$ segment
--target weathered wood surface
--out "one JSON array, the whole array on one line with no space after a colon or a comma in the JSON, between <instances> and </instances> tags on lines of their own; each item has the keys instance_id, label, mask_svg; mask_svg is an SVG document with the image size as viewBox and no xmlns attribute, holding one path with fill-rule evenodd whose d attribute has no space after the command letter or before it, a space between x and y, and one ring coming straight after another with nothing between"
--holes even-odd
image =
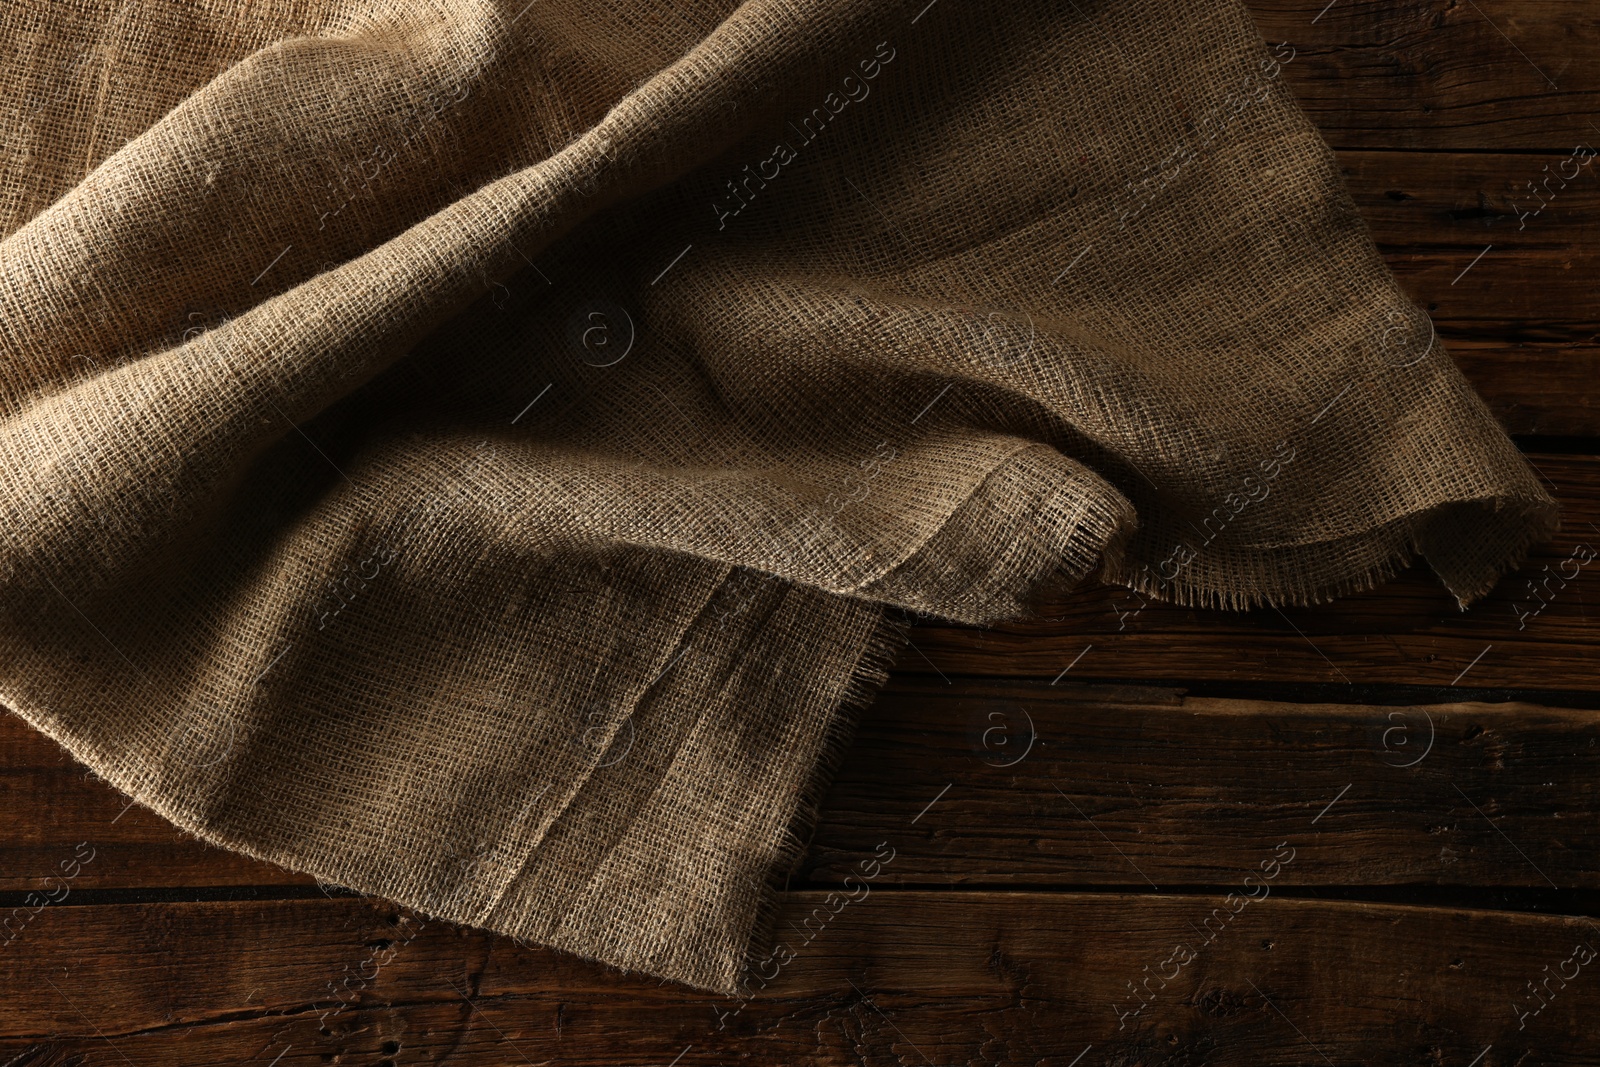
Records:
<instances>
[{"instance_id":1,"label":"weathered wood surface","mask_svg":"<svg viewBox=\"0 0 1600 1067\"><path fill-rule=\"evenodd\" d=\"M1342 151L1338 158L1351 194L1402 287L1429 312L1447 349L1512 433L1587 436L1600 435L1600 284L1600 161L1575 162L1570 150L1554 153L1455 153ZM1600 146L1600 130L1591 139Z\"/></svg>"},{"instance_id":2,"label":"weathered wood surface","mask_svg":"<svg viewBox=\"0 0 1600 1067\"><path fill-rule=\"evenodd\" d=\"M71 871L70 892L101 888L313 884L313 879L202 843L149 810L134 804L70 757L62 747L9 711L0 716L0 847L0 891L59 891L59 878ZM0 907L0 917L22 901Z\"/></svg>"},{"instance_id":3,"label":"weathered wood surface","mask_svg":"<svg viewBox=\"0 0 1600 1067\"><path fill-rule=\"evenodd\" d=\"M1475 0L1465 3L1430 0L1246 0L1261 33L1269 42L1287 41L1295 50L1295 58L1281 68L1286 82L1330 144L1337 148L1458 150L1463 149L1569 149L1579 142L1600 143L1588 120L1600 112L1600 15L1584 0Z\"/></svg>"},{"instance_id":4,"label":"weathered wood surface","mask_svg":"<svg viewBox=\"0 0 1600 1067\"><path fill-rule=\"evenodd\" d=\"M1351 194L1403 289L1427 309L1447 349L1511 434L1600 435L1600 393L1593 387L1600 365L1600 247L1600 162L1575 163L1569 149L1549 154L1438 152L1362 152L1348 149L1338 157Z\"/></svg>"},{"instance_id":5,"label":"weathered wood surface","mask_svg":"<svg viewBox=\"0 0 1600 1067\"><path fill-rule=\"evenodd\" d=\"M1562 0L1501 0L1446 5L1429 0L1251 0L1249 7L1264 37L1289 43L1296 56L1282 67L1285 83L1339 156L1351 192L1403 287L1429 311L1458 362L1512 432L1593 436L1600 355L1600 287L1596 286L1600 168L1575 152L1600 146L1600 63L1600 14L1592 4Z\"/></svg>"},{"instance_id":6,"label":"weathered wood surface","mask_svg":"<svg viewBox=\"0 0 1600 1067\"><path fill-rule=\"evenodd\" d=\"M1263 848L1306 825L1314 826L1282 884L1502 886L1571 889L1600 888L1600 824L1590 816L1600 805L1600 711L1557 709L1522 704L1310 705L1188 697L1175 690L976 680L947 686L935 678L900 677L867 712L828 798L800 879L838 884L858 856L891 839L900 854L885 883L1160 886L1215 886L1229 883ZM161 818L126 802L104 783L88 781L59 748L11 715L0 721L0 807L13 830L0 845L0 888L26 917L25 894L167 887L313 885L312 879L186 839Z\"/></svg>"},{"instance_id":7,"label":"weathered wood surface","mask_svg":"<svg viewBox=\"0 0 1600 1067\"><path fill-rule=\"evenodd\" d=\"M1204 1063L1211 1067L1330 1064L1600 1064L1591 1022L1600 1003L1600 931L1589 919L1284 898L1258 862L1281 854L1280 876L1300 862L1297 850L1315 829L1303 826L1266 845L1236 874L1243 897L1099 894L867 892L841 906L814 892L791 895L781 921L791 957L768 986L746 999L696 994L485 934L420 920L352 900L48 908L0 957L0 1064L214 1064L587 1064L698 1067L729 1064L961 1064L1098 1067Z\"/></svg>"},{"instance_id":8,"label":"weathered wood surface","mask_svg":"<svg viewBox=\"0 0 1600 1067\"><path fill-rule=\"evenodd\" d=\"M1600 288L1595 285L1600 247L1600 168L1574 151L1600 147L1600 14L1592 4L1562 0L1492 0L1446 5L1429 0L1251 0L1249 6L1264 37L1291 45L1296 57L1282 67L1285 83L1339 156L1351 192L1403 287L1429 310L1449 347L1491 406L1514 433L1596 435L1594 382L1600 369Z\"/></svg>"},{"instance_id":9,"label":"weathered wood surface","mask_svg":"<svg viewBox=\"0 0 1600 1067\"><path fill-rule=\"evenodd\" d=\"M1235 613L1175 607L1104 586L1081 589L1044 608L1043 619L982 629L927 624L913 629L913 650L897 663L902 672L1055 678L1071 665L1071 678L1251 682L1284 681L1575 690L1600 690L1600 560L1566 565L1576 576L1562 586L1558 574L1580 545L1600 552L1600 457L1532 455L1562 507L1562 531L1554 542L1541 546L1515 575L1507 575L1490 595L1463 613L1425 567L1416 567L1379 588L1312 608Z\"/></svg>"},{"instance_id":10,"label":"weathered wood surface","mask_svg":"<svg viewBox=\"0 0 1600 1067\"><path fill-rule=\"evenodd\" d=\"M901 853L887 879L915 884L980 883L1158 886L1226 884L1280 839L1295 837L1300 853L1283 884L1368 886L1410 884L1587 888L1600 886L1600 826L1589 825L1600 802L1600 712L1484 703L1384 707L1190 698L1171 691L996 682L945 687L938 679L900 679L877 701L836 781L805 868L815 880L842 880L856 856L889 838Z\"/></svg>"},{"instance_id":11,"label":"weathered wood surface","mask_svg":"<svg viewBox=\"0 0 1600 1067\"><path fill-rule=\"evenodd\" d=\"M1490 340L1447 340L1447 350L1510 433L1591 436L1600 435L1600 393L1593 384L1600 379L1600 347L1592 343L1562 344L1526 343Z\"/></svg>"}]
</instances>

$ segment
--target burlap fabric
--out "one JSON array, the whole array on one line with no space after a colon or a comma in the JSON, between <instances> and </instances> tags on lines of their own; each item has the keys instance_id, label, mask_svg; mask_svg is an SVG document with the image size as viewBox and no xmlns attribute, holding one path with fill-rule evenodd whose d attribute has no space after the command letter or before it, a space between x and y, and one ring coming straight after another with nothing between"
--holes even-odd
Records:
<instances>
[{"instance_id":1,"label":"burlap fabric","mask_svg":"<svg viewBox=\"0 0 1600 1067\"><path fill-rule=\"evenodd\" d=\"M1554 506L1376 254L1328 151L1279 76L1293 49L1264 43L1236 1L688 0L447 2L52 0L4 7L0 272L0 699L136 800L207 840L437 915L708 989L737 992L751 962L771 971L771 909L852 723L897 648L885 605L974 624L1002 619L1093 575L1187 604L1303 603L1372 585L1420 553L1465 606L1555 522Z\"/></svg>"}]
</instances>

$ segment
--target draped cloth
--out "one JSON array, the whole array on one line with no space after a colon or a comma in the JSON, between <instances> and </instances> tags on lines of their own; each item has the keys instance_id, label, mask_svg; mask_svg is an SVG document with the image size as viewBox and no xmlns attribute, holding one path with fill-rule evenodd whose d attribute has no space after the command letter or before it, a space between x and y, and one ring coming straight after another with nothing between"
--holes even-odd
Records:
<instances>
[{"instance_id":1,"label":"draped cloth","mask_svg":"<svg viewBox=\"0 0 1600 1067\"><path fill-rule=\"evenodd\" d=\"M1420 556L1465 608L1556 524L1555 506L1378 255L1330 152L1284 85L1293 45L1264 41L1237 0L747 0L198 0L40 0L0 13L0 700L132 798L206 841L451 920L709 990L738 993L791 957L773 917L858 712L882 682L912 616L981 624L1021 617L1083 581L1111 582L1178 604L1231 608L1312 603L1372 586Z\"/></svg>"}]
</instances>

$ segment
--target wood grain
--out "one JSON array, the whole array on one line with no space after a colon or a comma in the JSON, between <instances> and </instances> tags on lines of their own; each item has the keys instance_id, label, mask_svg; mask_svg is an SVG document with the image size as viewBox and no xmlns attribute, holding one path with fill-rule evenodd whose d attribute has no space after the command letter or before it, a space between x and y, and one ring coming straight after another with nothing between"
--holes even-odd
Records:
<instances>
[{"instance_id":1,"label":"wood grain","mask_svg":"<svg viewBox=\"0 0 1600 1067\"><path fill-rule=\"evenodd\" d=\"M885 883L1156 886L1223 886L1284 836L1314 825L1281 884L1502 886L1571 889L1600 887L1600 826L1587 816L1600 802L1600 711L1480 703L1386 706L1275 703L1184 696L1179 690L974 680L952 685L915 676L895 679L867 713L833 785L799 879L838 885L879 842L891 840L900 853ZM126 803L104 783L90 782L57 748L10 715L0 722L0 779L21 786L5 796L6 822L17 829L0 847L0 889L13 895L0 910L27 919L27 892L83 900L85 891L183 886L311 886L313 880L187 839L161 818Z\"/></svg>"},{"instance_id":2,"label":"wood grain","mask_svg":"<svg viewBox=\"0 0 1600 1067\"><path fill-rule=\"evenodd\" d=\"M1282 839L1296 837L1300 854L1280 884L1521 886L1563 890L1600 886L1600 828L1587 826L1600 798L1600 712L1510 703L1379 706L1282 703L1193 697L1171 690L965 680L955 685L901 678L892 683L870 711L829 796L804 872L817 881L840 881L859 857L887 838L900 850L889 880L913 884L1024 884L1119 885L1142 889L1227 885Z\"/></svg>"},{"instance_id":3,"label":"wood grain","mask_svg":"<svg viewBox=\"0 0 1600 1067\"><path fill-rule=\"evenodd\" d=\"M1456 268L1460 272L1488 244L1498 251L1547 254L1549 274L1576 272L1581 261L1569 257L1593 255L1592 240L1600 229L1600 158L1574 157L1570 146L1556 151L1524 152L1454 152L1337 150L1338 166L1361 215L1381 248L1392 254L1440 251L1466 255ZM1539 287L1548 277L1516 275L1491 254L1474 267L1467 278L1501 271L1500 280L1519 278L1527 291L1500 292L1501 301L1540 299ZM1591 139L1600 145L1600 130ZM1479 313L1471 321L1484 321Z\"/></svg>"},{"instance_id":4,"label":"wood grain","mask_svg":"<svg viewBox=\"0 0 1600 1067\"><path fill-rule=\"evenodd\" d=\"M1600 931L1587 919L1283 898L1260 880L1248 905L1216 896L904 892L873 888L836 911L821 893L792 894L778 925L789 939L772 983L745 999L696 994L485 934L344 900L49 908L0 957L0 1061L9 1065L271 1063L276 1067L329 1064L587 1064L698 1067L729 1064L961 1064L1126 1067L1133 1064L1286 1065L1379 1063L1600 1064L1590 1027L1600 996L1599 961L1578 965L1573 949L1600 947ZM1527 985L1560 970L1538 1015Z\"/></svg>"},{"instance_id":5,"label":"wood grain","mask_svg":"<svg viewBox=\"0 0 1600 1067\"><path fill-rule=\"evenodd\" d=\"M1418 0L1250 0L1248 5L1262 35L1271 43L1287 42L1295 57L1282 67L1285 84L1336 152L1357 205L1403 286L1433 314L1438 328L1493 409L1514 433L1595 435L1592 400L1600 310L1594 285L1600 170L1570 161L1577 146L1600 146L1600 128L1592 118L1600 109L1600 17L1592 5L1565 0L1489 0L1461 5Z\"/></svg>"},{"instance_id":6,"label":"wood grain","mask_svg":"<svg viewBox=\"0 0 1600 1067\"><path fill-rule=\"evenodd\" d=\"M1286 40L1297 53L1282 69L1287 85L1333 147L1425 150L1496 149L1569 149L1581 140L1600 143L1586 117L1600 113L1600 21L1591 5L1575 0L1476 0L1467 4L1422 0L1246 0L1262 36L1272 44Z\"/></svg>"},{"instance_id":7,"label":"wood grain","mask_svg":"<svg viewBox=\"0 0 1600 1067\"><path fill-rule=\"evenodd\" d=\"M72 871L71 892L105 888L191 886L314 885L314 880L204 843L177 830L170 822L128 799L92 774L55 742L8 711L0 719L0 826L0 891L60 891L55 880ZM92 857L87 863L77 859L80 842ZM0 916L11 909L0 906Z\"/></svg>"},{"instance_id":8,"label":"wood grain","mask_svg":"<svg viewBox=\"0 0 1600 1067\"><path fill-rule=\"evenodd\" d=\"M1511 342L1492 340L1447 340L1448 351L1509 433L1592 437L1600 435L1600 393L1593 384L1600 379L1600 347L1591 343L1555 344Z\"/></svg>"},{"instance_id":9,"label":"wood grain","mask_svg":"<svg viewBox=\"0 0 1600 1067\"><path fill-rule=\"evenodd\" d=\"M1600 228L1600 161L1574 162L1571 153L1452 153L1340 151L1343 176L1385 259L1407 293L1428 311L1446 347L1508 430L1513 433L1582 436L1600 436L1595 382L1600 379Z\"/></svg>"}]
</instances>

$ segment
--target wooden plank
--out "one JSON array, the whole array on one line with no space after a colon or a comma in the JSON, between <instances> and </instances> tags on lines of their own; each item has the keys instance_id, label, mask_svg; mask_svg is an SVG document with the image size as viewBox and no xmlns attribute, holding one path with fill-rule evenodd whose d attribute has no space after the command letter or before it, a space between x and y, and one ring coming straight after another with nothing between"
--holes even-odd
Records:
<instances>
[{"instance_id":1,"label":"wooden plank","mask_svg":"<svg viewBox=\"0 0 1600 1067\"><path fill-rule=\"evenodd\" d=\"M1600 157L1576 156L1568 149L1550 152L1472 152L1367 151L1349 149L1336 151L1340 171L1361 215L1382 250L1393 253L1448 251L1466 256L1457 268L1458 272L1489 244L1497 251L1545 254L1542 268L1553 274L1579 269L1571 254L1587 250L1600 231ZM1473 268L1470 277L1504 268L1491 253ZM1537 285L1547 280L1543 277L1529 278L1508 272L1504 276ZM1593 312L1592 297L1585 306ZM1600 144L1600 130L1592 138Z\"/></svg>"},{"instance_id":2,"label":"wooden plank","mask_svg":"<svg viewBox=\"0 0 1600 1067\"><path fill-rule=\"evenodd\" d=\"M817 892L791 896L778 926L793 933L770 984L745 998L697 994L470 930L383 913L354 900L49 908L0 958L0 1063L21 1064L271 1063L276 1067L341 1063L708 1065L732 1062L804 1064L1048 1064L1052 1067L1202 1063L1217 1067L1326 1063L1597 1064L1590 1020L1600 1001L1596 926L1581 918L1266 897L1244 904L1218 896L894 892L864 884L856 900L836 908ZM1554 973L1544 998L1537 1001L1529 988Z\"/></svg>"},{"instance_id":3,"label":"wooden plank","mask_svg":"<svg viewBox=\"0 0 1600 1067\"><path fill-rule=\"evenodd\" d=\"M130 806L126 797L98 779L55 742L9 712L0 717L0 821L0 890L33 891L47 887L59 894L59 882L46 882L72 872L72 890L135 887L287 885L312 886L315 880L204 843L177 830L170 822L140 806Z\"/></svg>"},{"instance_id":4,"label":"wooden plank","mask_svg":"<svg viewBox=\"0 0 1600 1067\"><path fill-rule=\"evenodd\" d=\"M857 856L893 835L900 857L884 881L909 884L1196 886L1224 884L1257 853L1261 839L1278 839L1327 806L1282 884L1600 887L1600 825L1582 815L1600 807L1600 711L1475 703L1415 706L1309 705L1186 697L1179 690L975 680L946 685L936 678L895 678L867 714L829 793L801 878L838 885L850 872ZM5 803L7 837L0 850L0 889L14 894L0 911L24 922L43 894L81 900L94 890L226 885L308 886L313 880L199 844L139 807L114 820L126 802L103 783L88 782L61 756L61 774L29 771L45 764L20 718L0 719L0 776L28 788L10 791Z\"/></svg>"},{"instance_id":5,"label":"wooden plank","mask_svg":"<svg viewBox=\"0 0 1600 1067\"><path fill-rule=\"evenodd\" d=\"M1566 253L1559 268L1554 268L1550 253L1498 249L1486 240L1473 249L1441 254L1421 252L1389 255L1386 260L1404 290L1431 312L1448 345L1456 336L1476 340L1500 339L1508 342L1572 345L1592 350L1590 340L1600 328L1600 316L1595 315L1596 291L1594 281L1600 261L1592 249ZM1475 256L1487 249L1493 249L1474 264Z\"/></svg>"},{"instance_id":6,"label":"wooden plank","mask_svg":"<svg viewBox=\"0 0 1600 1067\"><path fill-rule=\"evenodd\" d=\"M1338 158L1348 186L1387 261L1408 293L1428 310L1447 347L1502 422L1514 433L1600 436L1600 287L1593 283L1600 270L1600 165L1586 156L1580 163L1569 153L1447 153L1341 151Z\"/></svg>"},{"instance_id":7,"label":"wooden plank","mask_svg":"<svg viewBox=\"0 0 1600 1067\"><path fill-rule=\"evenodd\" d=\"M893 835L899 854L887 879L912 884L1073 884L1160 888L1225 884L1257 862L1263 841L1277 842L1311 825L1280 885L1395 885L1526 886L1544 889L1600 886L1600 829L1586 815L1600 807L1600 713L1505 702L1394 706L1298 704L1193 697L1174 690L964 680L957 684L897 678L870 710L828 797L803 873L819 881L840 882L861 853Z\"/></svg>"},{"instance_id":8,"label":"wooden plank","mask_svg":"<svg viewBox=\"0 0 1600 1067\"><path fill-rule=\"evenodd\" d=\"M920 625L911 634L915 649L897 661L902 672L1054 678L1073 663L1072 677L1097 680L1364 683L1569 690L1600 690L1600 612L1591 618L1587 606L1600 598L1600 564L1585 563L1563 588L1557 579L1539 586L1584 544L1600 551L1600 457L1536 454L1529 457L1546 478L1562 507L1563 532L1465 613L1424 568L1416 566L1380 588L1312 608L1231 613L1143 602L1124 589L1100 586L1079 590L1044 608L1042 619L988 628Z\"/></svg>"},{"instance_id":9,"label":"wooden plank","mask_svg":"<svg viewBox=\"0 0 1600 1067\"><path fill-rule=\"evenodd\" d=\"M1554 344L1452 339L1447 341L1448 351L1509 433L1592 437L1600 434L1600 345L1584 342Z\"/></svg>"},{"instance_id":10,"label":"wooden plank","mask_svg":"<svg viewBox=\"0 0 1600 1067\"><path fill-rule=\"evenodd\" d=\"M1334 147L1448 150L1482 148L1569 149L1581 140L1600 143L1585 117L1600 113L1600 68L1592 61L1600 51L1600 21L1591 5L1569 0L1477 0L1463 5L1422 0L1246 0L1261 33L1271 44L1286 40L1297 52L1283 67L1285 82Z\"/></svg>"}]
</instances>

